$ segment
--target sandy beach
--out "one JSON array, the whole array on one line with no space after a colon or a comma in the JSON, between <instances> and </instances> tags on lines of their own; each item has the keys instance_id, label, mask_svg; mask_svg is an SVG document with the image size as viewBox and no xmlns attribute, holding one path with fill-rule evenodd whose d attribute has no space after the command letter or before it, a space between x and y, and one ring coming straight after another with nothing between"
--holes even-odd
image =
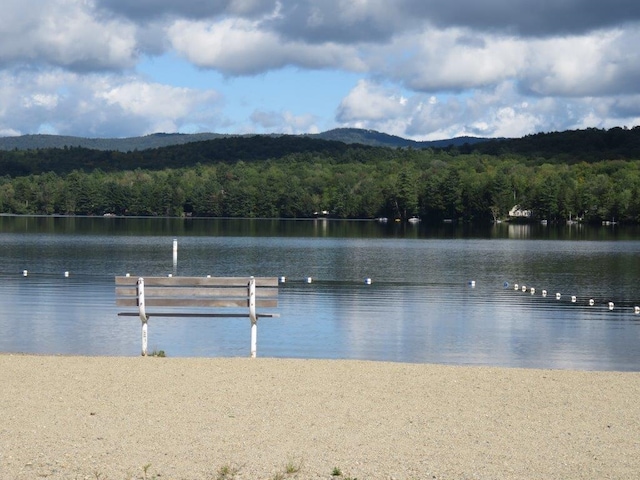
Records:
<instances>
[{"instance_id":1,"label":"sandy beach","mask_svg":"<svg viewBox=\"0 0 640 480\"><path fill-rule=\"evenodd\" d=\"M226 358L205 359L37 356L0 354L0 478L4 480L61 479L127 480L148 478L185 480L242 479L350 479L636 479L640 471L640 373L533 370L384 363L380 362Z\"/></svg>"}]
</instances>

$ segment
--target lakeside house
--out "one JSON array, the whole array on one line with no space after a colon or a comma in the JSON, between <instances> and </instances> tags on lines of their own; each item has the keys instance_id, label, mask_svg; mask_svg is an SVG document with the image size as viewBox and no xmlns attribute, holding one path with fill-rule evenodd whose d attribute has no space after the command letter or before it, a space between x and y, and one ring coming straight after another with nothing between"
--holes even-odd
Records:
<instances>
[{"instance_id":1,"label":"lakeside house","mask_svg":"<svg viewBox=\"0 0 640 480\"><path fill-rule=\"evenodd\" d=\"M510 211L509 212L509 218L512 219L516 219L527 220L532 218L532 210L526 210L520 209L520 205L514 205Z\"/></svg>"}]
</instances>

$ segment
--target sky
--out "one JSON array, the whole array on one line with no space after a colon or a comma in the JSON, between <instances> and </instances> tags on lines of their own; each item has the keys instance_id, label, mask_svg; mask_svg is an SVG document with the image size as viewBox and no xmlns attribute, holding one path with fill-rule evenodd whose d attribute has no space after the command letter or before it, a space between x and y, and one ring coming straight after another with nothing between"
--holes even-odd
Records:
<instances>
[{"instance_id":1,"label":"sky","mask_svg":"<svg viewBox=\"0 0 640 480\"><path fill-rule=\"evenodd\" d=\"M632 0L224 0L4 0L0 17L0 136L42 133L91 137L127 137L159 133L317 133L342 126L370 129L416 140L436 140L466 135L485 137L519 137L533 133L590 128L635 127L640 121L640 2Z\"/></svg>"}]
</instances>

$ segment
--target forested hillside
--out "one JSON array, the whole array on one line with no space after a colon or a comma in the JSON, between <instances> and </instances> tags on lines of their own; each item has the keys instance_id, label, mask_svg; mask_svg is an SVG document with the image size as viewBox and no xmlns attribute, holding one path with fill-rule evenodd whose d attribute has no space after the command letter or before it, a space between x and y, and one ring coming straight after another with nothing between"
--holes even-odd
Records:
<instances>
[{"instance_id":1,"label":"forested hillside","mask_svg":"<svg viewBox=\"0 0 640 480\"><path fill-rule=\"evenodd\" d=\"M6 137L0 137L0 150L28 150L61 148L59 149L78 147L95 150L109 150L123 152L156 148L227 137L229 136L211 133L189 134L174 134L157 133L140 137L118 138L90 138L43 134L35 134Z\"/></svg>"},{"instance_id":2,"label":"forested hillside","mask_svg":"<svg viewBox=\"0 0 640 480\"><path fill-rule=\"evenodd\" d=\"M521 139L442 149L415 149L362 146L295 136L269 137L236 137L128 153L74 148L0 152L0 212L12 214L143 215L307 218L324 209L336 218L405 218L416 215L428 222L440 222L444 219L473 222L486 222L505 217L514 205L533 210L536 218L562 222L570 216L590 222L609 220L632 223L640 222L640 129L591 130L534 135Z\"/></svg>"},{"instance_id":3,"label":"forested hillside","mask_svg":"<svg viewBox=\"0 0 640 480\"><path fill-rule=\"evenodd\" d=\"M494 140L467 146L464 150L493 155L508 154L523 155L535 161L551 161L555 163L575 163L581 161L594 161L612 159L640 159L640 127L629 129L617 127L609 130L593 129L545 133L530 135L518 139Z\"/></svg>"},{"instance_id":4,"label":"forested hillside","mask_svg":"<svg viewBox=\"0 0 640 480\"><path fill-rule=\"evenodd\" d=\"M144 136L123 138L89 138L42 134L5 137L0 137L0 150L21 150L80 148L95 150L126 152L138 151L204 141L237 137L252 137L257 135L238 135L207 133L188 134L170 133L158 133ZM355 128L338 128L315 134L297 135L301 137L305 137L314 139L336 141L349 144L358 144L372 146L412 148L438 148L471 144L487 141L487 138L466 137L429 141L416 141L375 131ZM284 136L280 134L260 135L265 138Z\"/></svg>"},{"instance_id":5,"label":"forested hillside","mask_svg":"<svg viewBox=\"0 0 640 480\"><path fill-rule=\"evenodd\" d=\"M12 151L0 151L0 175L21 176L51 172L63 174L76 170L90 171L94 169L98 169L108 172L136 169L157 169L191 167L199 164L232 163L240 160L250 162L280 158L293 153L316 152L326 156L343 155L350 147L342 142L318 140L306 137L294 136L253 136L251 137L230 137L145 150L128 152L96 150L79 147ZM353 150L366 150L371 147L357 145Z\"/></svg>"}]
</instances>

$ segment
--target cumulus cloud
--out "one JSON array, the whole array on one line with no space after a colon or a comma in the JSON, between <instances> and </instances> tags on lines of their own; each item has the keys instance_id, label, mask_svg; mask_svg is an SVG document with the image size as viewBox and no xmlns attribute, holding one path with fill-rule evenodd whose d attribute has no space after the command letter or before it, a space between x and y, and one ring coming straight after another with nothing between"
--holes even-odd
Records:
<instances>
[{"instance_id":1,"label":"cumulus cloud","mask_svg":"<svg viewBox=\"0 0 640 480\"><path fill-rule=\"evenodd\" d=\"M338 109L337 117L340 122L344 123L348 123L365 119L368 121L378 121L390 117L397 117L405 114L405 106L406 102L404 98L390 90L364 80L359 82L353 90L342 101Z\"/></svg>"},{"instance_id":2,"label":"cumulus cloud","mask_svg":"<svg viewBox=\"0 0 640 480\"><path fill-rule=\"evenodd\" d=\"M306 68L316 69L329 68L361 69L365 67L358 57L355 49L330 43L319 45L310 45L293 41L286 41L271 31L261 29L257 22L240 19L225 19L218 22L191 21L181 20L174 22L168 29L168 37L175 51L185 56L188 60L201 67L216 69L228 75L251 75L291 65Z\"/></svg>"},{"instance_id":3,"label":"cumulus cloud","mask_svg":"<svg viewBox=\"0 0 640 480\"><path fill-rule=\"evenodd\" d=\"M136 21L143 21L164 16L191 18L230 16L256 18L276 9L282 14L274 18L270 27L285 36L320 42L385 41L399 31L407 31L427 21L438 28L463 27L478 31L542 37L580 34L640 20L640 3L628 0L611 0L604 2L593 0L566 0L554 2L532 2L528 0L452 0L445 2L438 0L326 0L320 2L312 0L184 0L177 2L170 0L95 0L97 7Z\"/></svg>"},{"instance_id":4,"label":"cumulus cloud","mask_svg":"<svg viewBox=\"0 0 640 480\"><path fill-rule=\"evenodd\" d=\"M4 4L0 18L0 65L13 65L18 64L59 66L78 71L127 68L135 65L136 55L135 27L127 22L97 18L87 4L73 0L54 0L33 4L27 1L7 0Z\"/></svg>"},{"instance_id":5,"label":"cumulus cloud","mask_svg":"<svg viewBox=\"0 0 640 480\"><path fill-rule=\"evenodd\" d=\"M138 80L114 85L106 85L95 93L96 97L103 99L107 104L117 105L123 110L135 115L162 117L183 117L189 113L198 102L207 100L212 95L196 95L188 89L148 83Z\"/></svg>"},{"instance_id":6,"label":"cumulus cloud","mask_svg":"<svg viewBox=\"0 0 640 480\"><path fill-rule=\"evenodd\" d=\"M314 42L336 41L342 43L364 42L385 42L400 33L421 29L426 25L439 29L458 27L484 33L532 37L579 35L592 31L640 21L640 4L629 0L612 0L608 2L599 2L595 0L567 0L555 2L532 2L528 0L491 0L480 2L476 0L453 0L445 2L437 0L326 0L319 2L313 0L280 0L282 14L272 22L272 27L284 36Z\"/></svg>"},{"instance_id":7,"label":"cumulus cloud","mask_svg":"<svg viewBox=\"0 0 640 480\"><path fill-rule=\"evenodd\" d=\"M135 74L141 58L166 55L178 56L199 69L217 71L231 83L236 76L255 77L257 90L262 73L286 68L358 75L342 98L334 98L335 125L359 126L417 138L440 138L453 135L516 136L543 130L637 123L640 116L640 56L634 47L640 42L640 3L628 0L570 0L532 3L528 0L324 0L182 0L49 0L4 0L0 24L0 133L47 131L99 135L131 135L158 130L214 130L219 127L240 131L251 129L295 132L310 131L328 123L313 112L301 112L284 102L281 109L257 110L233 124L224 108L224 91L187 87L188 82L164 83Z\"/></svg>"},{"instance_id":8,"label":"cumulus cloud","mask_svg":"<svg viewBox=\"0 0 640 480\"><path fill-rule=\"evenodd\" d=\"M429 29L419 33L400 36L384 48L372 48L367 57L373 70L413 90L428 92L443 91L457 91L491 85L517 76L527 65L526 45L515 39L508 37L486 37L481 39L470 32L458 29L451 29L442 31Z\"/></svg>"},{"instance_id":9,"label":"cumulus cloud","mask_svg":"<svg viewBox=\"0 0 640 480\"><path fill-rule=\"evenodd\" d=\"M280 15L273 17L265 26L272 29L285 38L290 38L314 44L333 42L344 44L351 44L363 42L383 43L391 37L404 20L404 29L416 24L415 19L403 15L403 5L383 0L325 0L321 2L307 0L303 1L280 1Z\"/></svg>"},{"instance_id":10,"label":"cumulus cloud","mask_svg":"<svg viewBox=\"0 0 640 480\"><path fill-rule=\"evenodd\" d=\"M211 91L200 91L145 82L137 78L129 77L94 75L88 76L60 70L43 74L35 74L31 72L0 73L0 131L31 133L45 130L49 133L86 136L127 136L165 131L172 132L179 131L186 125L193 131L193 126L199 122L208 127L219 122L219 95Z\"/></svg>"},{"instance_id":11,"label":"cumulus cloud","mask_svg":"<svg viewBox=\"0 0 640 480\"><path fill-rule=\"evenodd\" d=\"M533 43L527 46L529 61L527 67L521 71L522 85L527 91L543 96L598 96L622 93L632 93L638 90L638 81L640 77L640 55L628 46L640 40L640 34L635 30L627 31L615 30L596 32L588 36L555 38Z\"/></svg>"},{"instance_id":12,"label":"cumulus cloud","mask_svg":"<svg viewBox=\"0 0 640 480\"><path fill-rule=\"evenodd\" d=\"M523 97L515 82L506 81L491 89L469 91L464 96L444 94L430 95L419 93L405 97L400 90L360 81L343 101L338 109L337 118L342 124L353 127L381 130L393 134L421 140L433 140L463 136L500 137L520 137L537 131L555 131L579 128L610 128L617 125L637 125L640 120L640 94L632 104L613 99L532 97Z\"/></svg>"}]
</instances>

